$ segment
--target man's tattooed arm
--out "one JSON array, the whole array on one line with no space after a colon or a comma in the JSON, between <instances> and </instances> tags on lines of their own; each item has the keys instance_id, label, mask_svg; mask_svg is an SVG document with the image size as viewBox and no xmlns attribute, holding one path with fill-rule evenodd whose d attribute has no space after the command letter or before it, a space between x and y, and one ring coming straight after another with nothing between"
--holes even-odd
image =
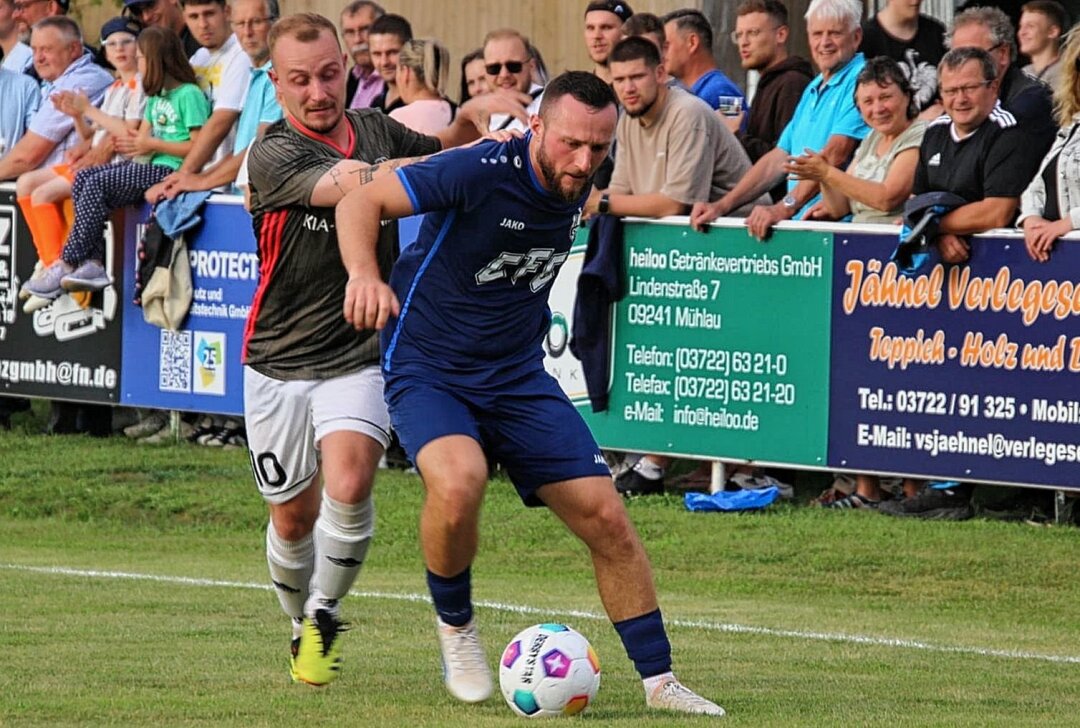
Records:
<instances>
[{"instance_id":1,"label":"man's tattooed arm","mask_svg":"<svg viewBox=\"0 0 1080 728\"><path fill-rule=\"evenodd\" d=\"M372 165L350 160L335 165L317 185L312 197L312 205L317 206L333 206L351 190L392 173L399 168L428 159L431 155L393 159Z\"/></svg>"}]
</instances>

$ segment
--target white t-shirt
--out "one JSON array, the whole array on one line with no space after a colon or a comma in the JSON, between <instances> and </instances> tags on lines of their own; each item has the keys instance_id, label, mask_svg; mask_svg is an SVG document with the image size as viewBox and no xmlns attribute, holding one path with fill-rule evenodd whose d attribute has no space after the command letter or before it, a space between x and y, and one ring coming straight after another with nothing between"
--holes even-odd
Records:
<instances>
[{"instance_id":1,"label":"white t-shirt","mask_svg":"<svg viewBox=\"0 0 1080 728\"><path fill-rule=\"evenodd\" d=\"M224 45L214 51L201 47L189 60L196 74L199 86L203 90L211 104L211 113L220 109L238 112L243 108L251 78L251 66L250 59L240 45L235 35L231 35ZM232 153L235 143L236 126L234 124L206 165L209 166Z\"/></svg>"},{"instance_id":2,"label":"white t-shirt","mask_svg":"<svg viewBox=\"0 0 1080 728\"><path fill-rule=\"evenodd\" d=\"M136 75L127 84L118 78L106 91L104 99L100 108L103 113L128 121L134 121L138 122L142 120L146 102L144 90L140 77ZM100 143L108 132L103 128L97 128L94 134L92 142L95 146ZM124 157L118 154L114 156L113 161L122 161Z\"/></svg>"}]
</instances>

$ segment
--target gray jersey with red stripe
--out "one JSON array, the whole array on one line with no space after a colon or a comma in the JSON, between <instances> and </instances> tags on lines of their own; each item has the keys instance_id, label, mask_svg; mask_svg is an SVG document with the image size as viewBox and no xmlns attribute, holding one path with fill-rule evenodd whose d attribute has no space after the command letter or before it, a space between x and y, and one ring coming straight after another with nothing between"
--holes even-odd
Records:
<instances>
[{"instance_id":1,"label":"gray jersey with red stripe","mask_svg":"<svg viewBox=\"0 0 1080 728\"><path fill-rule=\"evenodd\" d=\"M278 379L323 379L341 375L378 361L378 337L371 331L357 331L344 320L343 307L346 276L338 248L334 207L312 207L309 202L317 181L342 159L355 159L372 164L394 158L425 155L439 151L439 140L415 133L374 109L346 111L352 142L349 149L339 148L328 139L286 119L274 123L251 148L248 161L250 180L251 210L260 263L260 279L245 329L244 362L264 375ZM396 224L384 225L378 245L378 260L385 280L399 251Z\"/></svg>"}]
</instances>

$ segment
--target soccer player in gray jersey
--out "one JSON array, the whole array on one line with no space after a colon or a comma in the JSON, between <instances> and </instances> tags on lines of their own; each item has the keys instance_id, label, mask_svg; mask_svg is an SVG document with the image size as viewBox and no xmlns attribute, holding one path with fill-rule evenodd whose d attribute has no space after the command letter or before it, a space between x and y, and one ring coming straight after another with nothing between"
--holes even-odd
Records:
<instances>
[{"instance_id":1,"label":"soccer player in gray jersey","mask_svg":"<svg viewBox=\"0 0 1080 728\"><path fill-rule=\"evenodd\" d=\"M417 157L476 139L491 113L523 115L524 95L485 95L462 107L454 124L434 137L420 135L371 109L344 111L347 72L334 24L322 16L304 13L278 20L269 35L273 82L286 116L253 145L249 156L250 202L260 261L260 279L245 330L244 350L245 406L251 463L258 488L271 510L266 542L269 571L283 609L293 622L291 673L294 680L322 686L334 680L341 666L339 602L352 585L366 556L375 519L370 495L376 467L388 441L390 424L382 394L378 341L373 331L357 331L342 318L347 277L338 249L333 207L348 191ZM396 225L381 229L378 258L386 276L397 251ZM323 488L313 487L321 472Z\"/></svg>"}]
</instances>

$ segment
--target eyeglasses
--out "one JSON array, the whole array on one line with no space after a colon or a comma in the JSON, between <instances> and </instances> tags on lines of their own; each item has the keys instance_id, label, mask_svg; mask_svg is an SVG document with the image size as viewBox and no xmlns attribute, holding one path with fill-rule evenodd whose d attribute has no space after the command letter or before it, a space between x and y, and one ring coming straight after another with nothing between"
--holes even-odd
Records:
<instances>
[{"instance_id":1,"label":"eyeglasses","mask_svg":"<svg viewBox=\"0 0 1080 728\"><path fill-rule=\"evenodd\" d=\"M499 75L504 65L510 74L517 74L523 71L526 61L510 61L505 63L494 63L485 65L485 70L488 75L495 76Z\"/></svg>"},{"instance_id":2,"label":"eyeglasses","mask_svg":"<svg viewBox=\"0 0 1080 728\"><path fill-rule=\"evenodd\" d=\"M18 12L22 11L31 6L39 2L46 2L50 0L25 0L22 2L15 2L12 4L14 12Z\"/></svg>"},{"instance_id":3,"label":"eyeglasses","mask_svg":"<svg viewBox=\"0 0 1080 728\"><path fill-rule=\"evenodd\" d=\"M124 39L114 39L108 40L102 43L103 47L112 49L115 48L121 48L136 44L136 40L133 38L126 38Z\"/></svg>"},{"instance_id":4,"label":"eyeglasses","mask_svg":"<svg viewBox=\"0 0 1080 728\"><path fill-rule=\"evenodd\" d=\"M959 95L968 96L972 94L981 88L991 85L992 81L982 81L984 82L973 84L968 84L961 86L940 89L940 94L942 98L953 98Z\"/></svg>"},{"instance_id":5,"label":"eyeglasses","mask_svg":"<svg viewBox=\"0 0 1080 728\"><path fill-rule=\"evenodd\" d=\"M231 22L231 27L235 30L242 30L248 28L262 27L273 21L273 18L267 17L255 18L244 21L235 21Z\"/></svg>"},{"instance_id":6,"label":"eyeglasses","mask_svg":"<svg viewBox=\"0 0 1080 728\"><path fill-rule=\"evenodd\" d=\"M730 34L730 38L733 43L737 45L740 44L743 39L750 40L754 40L764 33L766 29L757 28L744 31L734 31Z\"/></svg>"}]
</instances>

